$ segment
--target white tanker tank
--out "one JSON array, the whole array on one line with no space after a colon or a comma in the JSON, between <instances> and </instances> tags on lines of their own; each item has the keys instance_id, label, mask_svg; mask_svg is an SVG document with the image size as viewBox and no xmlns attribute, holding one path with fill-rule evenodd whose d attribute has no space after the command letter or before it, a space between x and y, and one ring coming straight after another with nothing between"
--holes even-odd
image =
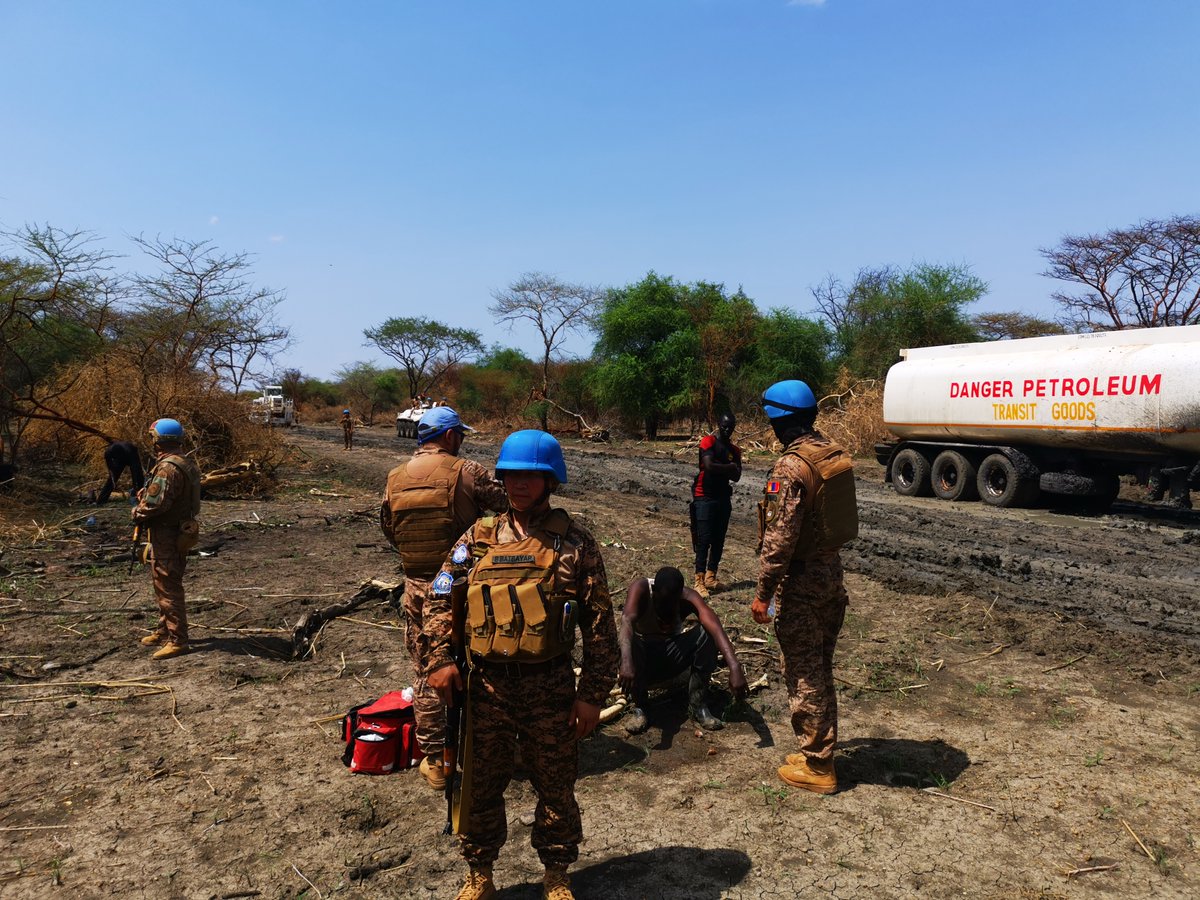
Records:
<instances>
[{"instance_id":1,"label":"white tanker tank","mask_svg":"<svg viewBox=\"0 0 1200 900\"><path fill-rule=\"evenodd\" d=\"M951 500L982 499L996 506L1033 505L1042 492L1077 496L1093 508L1106 508L1118 494L1120 475L1131 474L1144 481L1156 468L1170 481L1172 497L1181 504L1189 502L1189 482L1200 481L1200 326L1182 326L932 347L902 351L902 361L891 368L885 381L884 424L900 440L876 446L876 453L896 491L908 495L934 495Z\"/></svg>"}]
</instances>

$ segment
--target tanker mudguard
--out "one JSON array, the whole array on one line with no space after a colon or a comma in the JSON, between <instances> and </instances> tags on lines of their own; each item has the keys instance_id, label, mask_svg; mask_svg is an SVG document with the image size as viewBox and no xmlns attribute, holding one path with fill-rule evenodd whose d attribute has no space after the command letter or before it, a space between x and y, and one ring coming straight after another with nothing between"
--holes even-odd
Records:
<instances>
[{"instance_id":1,"label":"tanker mudguard","mask_svg":"<svg viewBox=\"0 0 1200 900\"><path fill-rule=\"evenodd\" d=\"M562 544L570 525L570 517L563 511L555 508L548 515L538 531L550 535L549 543L541 534L532 534L522 540L497 544L496 539L496 518L487 517L476 522L474 554L477 559L468 576L466 636L470 653L489 661L534 663L552 659L570 651L574 641L576 604L568 602L573 598L557 581L557 569Z\"/></svg>"}]
</instances>

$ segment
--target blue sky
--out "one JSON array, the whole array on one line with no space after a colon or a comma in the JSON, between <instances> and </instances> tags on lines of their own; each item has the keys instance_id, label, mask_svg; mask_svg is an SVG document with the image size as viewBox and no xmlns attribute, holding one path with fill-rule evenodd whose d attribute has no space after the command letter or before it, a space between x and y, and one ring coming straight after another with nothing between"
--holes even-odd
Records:
<instances>
[{"instance_id":1,"label":"blue sky","mask_svg":"<svg viewBox=\"0 0 1200 900\"><path fill-rule=\"evenodd\" d=\"M435 2L0 2L6 136L0 143L0 226L37 222L96 232L112 249L132 254L127 234L213 240L223 250L253 253L257 283L287 292L283 313L297 340L284 362L325 378L345 363L378 358L363 345L362 330L391 316L424 315L481 331L485 340L534 350L533 334L496 327L486 310L492 293L531 269L586 283L620 286L649 271L740 286L761 306L812 310L809 288L831 272L849 280L860 267L923 261L969 265L991 288L976 309L1055 314L1038 249L1069 233L1100 231L1146 218L1200 212L1200 93L1194 60L1200 37L1200 5L1189 0L1032 0L994 4L964 0L663 0Z\"/></svg>"}]
</instances>

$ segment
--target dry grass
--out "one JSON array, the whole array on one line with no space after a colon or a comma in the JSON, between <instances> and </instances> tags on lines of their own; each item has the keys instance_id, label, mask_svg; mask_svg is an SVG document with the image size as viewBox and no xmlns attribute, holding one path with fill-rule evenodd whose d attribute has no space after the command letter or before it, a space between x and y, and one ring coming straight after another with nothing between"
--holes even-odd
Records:
<instances>
[{"instance_id":1,"label":"dry grass","mask_svg":"<svg viewBox=\"0 0 1200 900\"><path fill-rule=\"evenodd\" d=\"M883 421L882 407L883 401L883 382L875 380L854 381L844 369L839 374L833 393L821 399L821 411L817 424L818 429L829 438L845 447L855 457L872 456L875 443L887 439L888 433Z\"/></svg>"}]
</instances>

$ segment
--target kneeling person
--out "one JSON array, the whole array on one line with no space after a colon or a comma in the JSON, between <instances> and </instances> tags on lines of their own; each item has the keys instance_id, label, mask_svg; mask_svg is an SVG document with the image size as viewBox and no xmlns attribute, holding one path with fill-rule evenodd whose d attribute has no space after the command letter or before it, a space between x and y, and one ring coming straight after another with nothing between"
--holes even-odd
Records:
<instances>
[{"instance_id":1,"label":"kneeling person","mask_svg":"<svg viewBox=\"0 0 1200 900\"><path fill-rule=\"evenodd\" d=\"M729 670L729 687L736 699L746 695L747 684L739 661L717 615L695 590L685 587L682 573L675 567L663 567L651 578L637 578L630 584L623 612L619 635L621 654L619 683L635 704L626 721L626 730L632 734L642 733L648 725L644 710L649 686L678 676L690 668L689 691L689 714L697 725L710 730L721 729L722 723L708 709L707 685L716 668L718 650L725 657ZM699 623L685 628L684 620L694 613Z\"/></svg>"}]
</instances>

